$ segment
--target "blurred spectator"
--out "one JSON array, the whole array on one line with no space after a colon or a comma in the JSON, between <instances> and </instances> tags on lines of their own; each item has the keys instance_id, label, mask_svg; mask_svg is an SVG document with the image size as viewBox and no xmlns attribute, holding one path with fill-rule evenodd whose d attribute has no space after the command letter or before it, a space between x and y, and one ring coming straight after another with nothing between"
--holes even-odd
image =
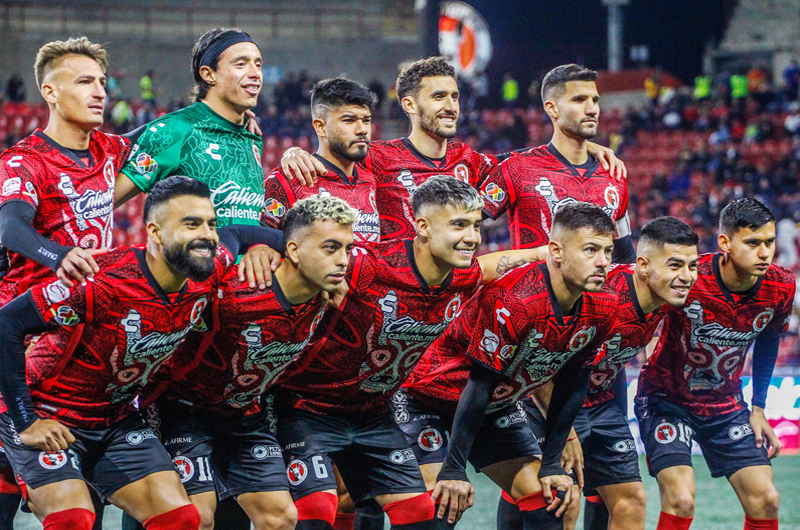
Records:
<instances>
[{"instance_id":1,"label":"blurred spectator","mask_svg":"<svg viewBox=\"0 0 800 530\"><path fill-rule=\"evenodd\" d=\"M747 77L739 74L735 74L730 76L730 94L733 99L742 99L747 97L748 93L748 86Z\"/></svg>"},{"instance_id":2,"label":"blurred spectator","mask_svg":"<svg viewBox=\"0 0 800 530\"><path fill-rule=\"evenodd\" d=\"M22 103L25 99L26 93L24 81L18 73L14 73L9 79L6 86L6 93L8 100L14 103Z\"/></svg>"},{"instance_id":3,"label":"blurred spectator","mask_svg":"<svg viewBox=\"0 0 800 530\"><path fill-rule=\"evenodd\" d=\"M800 88L800 66L797 60L793 58L790 61L789 65L784 69L783 74L785 85L785 93L787 100L793 102L798 99L798 91Z\"/></svg>"},{"instance_id":4,"label":"blurred spectator","mask_svg":"<svg viewBox=\"0 0 800 530\"><path fill-rule=\"evenodd\" d=\"M645 79L644 84L644 89L646 97L650 100L652 106L654 107L658 104L658 100L661 90L660 74L656 71Z\"/></svg>"},{"instance_id":5,"label":"blurred spectator","mask_svg":"<svg viewBox=\"0 0 800 530\"><path fill-rule=\"evenodd\" d=\"M111 121L115 134L123 134L128 132L134 128L133 126L134 118L132 109L129 101L123 99L117 102L113 107L111 114Z\"/></svg>"},{"instance_id":6,"label":"blurred spectator","mask_svg":"<svg viewBox=\"0 0 800 530\"><path fill-rule=\"evenodd\" d=\"M502 90L502 95L504 106L507 108L516 108L519 96L519 83L514 79L510 73L506 73L503 77Z\"/></svg>"},{"instance_id":7,"label":"blurred spectator","mask_svg":"<svg viewBox=\"0 0 800 530\"><path fill-rule=\"evenodd\" d=\"M143 103L153 106L155 106L155 91L153 79L154 75L153 70L148 70L140 80L139 84L140 88L140 96Z\"/></svg>"},{"instance_id":8,"label":"blurred spectator","mask_svg":"<svg viewBox=\"0 0 800 530\"><path fill-rule=\"evenodd\" d=\"M709 98L711 94L711 78L707 75L703 75L695 77L694 96L695 100L703 100Z\"/></svg>"}]
</instances>

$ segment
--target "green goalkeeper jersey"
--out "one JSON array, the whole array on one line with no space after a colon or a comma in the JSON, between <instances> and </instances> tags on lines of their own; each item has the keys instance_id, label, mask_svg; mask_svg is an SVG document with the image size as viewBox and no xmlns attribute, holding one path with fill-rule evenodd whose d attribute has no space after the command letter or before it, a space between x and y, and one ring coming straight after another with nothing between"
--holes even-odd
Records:
<instances>
[{"instance_id":1,"label":"green goalkeeper jersey","mask_svg":"<svg viewBox=\"0 0 800 530\"><path fill-rule=\"evenodd\" d=\"M173 175L182 175L197 179L207 184L211 191L211 199L216 211L218 226L237 224L258 225L265 202L264 177L261 165L262 140L259 136L249 133L245 127L237 125L223 118L201 101L190 106L163 116L147 125L139 137L122 171L146 194L158 181Z\"/></svg>"}]
</instances>

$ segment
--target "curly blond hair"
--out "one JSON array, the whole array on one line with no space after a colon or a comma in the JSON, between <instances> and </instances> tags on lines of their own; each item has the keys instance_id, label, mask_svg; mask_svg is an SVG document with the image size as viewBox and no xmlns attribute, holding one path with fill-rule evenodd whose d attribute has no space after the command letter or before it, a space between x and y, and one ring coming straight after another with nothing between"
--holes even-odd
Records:
<instances>
[{"instance_id":1,"label":"curly blond hair","mask_svg":"<svg viewBox=\"0 0 800 530\"><path fill-rule=\"evenodd\" d=\"M294 233L313 224L317 221L333 220L341 225L354 225L359 212L343 200L335 197L324 197L315 195L296 202L286 215L283 226L285 240L289 241Z\"/></svg>"}]
</instances>

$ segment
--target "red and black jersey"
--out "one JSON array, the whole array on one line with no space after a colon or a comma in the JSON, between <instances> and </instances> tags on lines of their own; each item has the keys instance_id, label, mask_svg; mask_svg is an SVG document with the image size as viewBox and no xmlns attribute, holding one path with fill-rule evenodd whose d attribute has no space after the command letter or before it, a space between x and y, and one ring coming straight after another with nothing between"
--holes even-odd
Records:
<instances>
[{"instance_id":1,"label":"red and black jersey","mask_svg":"<svg viewBox=\"0 0 800 530\"><path fill-rule=\"evenodd\" d=\"M492 412L514 403L551 380L566 363L576 355L581 356L585 366L596 364L601 357L603 343L609 336L618 312L618 297L611 292L583 293L574 306L571 315L563 315L553 292L546 263L538 262L513 269L482 289L480 293L468 302L457 325L449 328L427 353L407 384L408 392L435 407L454 410L469 377L469 363L479 363L504 376L492 395L487 412Z\"/></svg>"},{"instance_id":2,"label":"red and black jersey","mask_svg":"<svg viewBox=\"0 0 800 530\"><path fill-rule=\"evenodd\" d=\"M275 228L282 228L284 218L289 209L299 200L313 195L330 196L342 199L359 212L353 231L356 244L374 244L380 241L380 223L376 202L376 183L375 178L370 171L362 167L355 167L352 177L348 177L337 167L318 155L313 155L326 166L329 174L320 176L314 186L309 187L287 178L280 167L273 170L265 179L266 201L262 220L268 225Z\"/></svg>"},{"instance_id":3,"label":"red and black jersey","mask_svg":"<svg viewBox=\"0 0 800 530\"><path fill-rule=\"evenodd\" d=\"M786 330L791 313L795 291L795 276L787 269L773 264L751 289L742 293L731 292L723 283L720 271L721 253L700 256L697 281L693 286L683 307L671 309L666 316L659 341L653 354L643 368L639 380L638 396L644 397L652 395L677 404L698 415L711 416L741 409L746 406L742 394L741 374L747 350L761 332L778 333Z\"/></svg>"},{"instance_id":4,"label":"red and black jersey","mask_svg":"<svg viewBox=\"0 0 800 530\"><path fill-rule=\"evenodd\" d=\"M468 146L460 142L448 142L444 159L431 159L420 153L407 138L388 141L376 141L371 143L368 156L364 163L365 167L374 174L377 182L377 192L376 196L381 227L381 238L385 241L396 239L412 239L417 235L410 198L414 190L430 177L437 175L450 175L477 188L485 177L498 162L495 157L475 152Z\"/></svg>"},{"instance_id":5,"label":"red and black jersey","mask_svg":"<svg viewBox=\"0 0 800 530\"><path fill-rule=\"evenodd\" d=\"M132 400L171 356L190 330L204 328L203 311L216 297L220 280L233 263L233 257L222 246L218 246L214 274L204 283L188 281L178 293L167 294L159 285L148 269L144 247L122 247L96 257L100 272L83 284L66 289L58 280L30 288L33 300L45 323L58 327L43 334L26 356L27 381L37 413L41 416L54 418L68 426L87 429L104 428L123 419L134 410ZM5 403L0 402L0 411L6 411Z\"/></svg>"},{"instance_id":6,"label":"red and black jersey","mask_svg":"<svg viewBox=\"0 0 800 530\"><path fill-rule=\"evenodd\" d=\"M617 319L609 338L605 344L605 357L592 368L587 397L583 407L597 406L614 399L614 382L620 370L644 348L650 343L665 314L664 308L658 308L650 314L644 314L637 297L633 278L634 264L627 265L612 265L602 291L617 294L619 298L619 309Z\"/></svg>"},{"instance_id":7,"label":"red and black jersey","mask_svg":"<svg viewBox=\"0 0 800 530\"><path fill-rule=\"evenodd\" d=\"M596 204L615 221L623 219L627 212L628 190L626 181L616 182L592 155L586 165L576 166L567 161L552 145L548 144L519 153L509 158L495 168L481 185L481 193L485 200L484 211L495 220L508 210L511 244L514 249L539 247L548 244L553 215L561 206L580 201Z\"/></svg>"},{"instance_id":8,"label":"red and black jersey","mask_svg":"<svg viewBox=\"0 0 800 530\"><path fill-rule=\"evenodd\" d=\"M212 320L216 330L204 333L192 332L175 355L173 381L164 398L190 405L193 410L219 416L248 415L260 412L260 396L279 379L307 346L325 311L325 306L319 295L303 305L292 306L285 296L277 279L273 277L272 287L262 291L252 288L238 280L238 273L235 267L223 280L221 300L213 306Z\"/></svg>"},{"instance_id":9,"label":"red and black jersey","mask_svg":"<svg viewBox=\"0 0 800 530\"><path fill-rule=\"evenodd\" d=\"M94 248L110 247L112 238L114 186L117 174L126 161L131 145L127 138L95 131L91 133L87 159L79 159L74 152L59 146L41 131L37 131L0 155L0 205L10 201L23 201L35 209L33 225L43 236L61 245ZM42 281L55 277L53 271L46 266L9 251L9 271L0 284L0 306Z\"/></svg>"},{"instance_id":10,"label":"red and black jersey","mask_svg":"<svg viewBox=\"0 0 800 530\"><path fill-rule=\"evenodd\" d=\"M386 409L391 396L404 382L425 350L459 314L463 303L472 296L480 284L481 270L476 258L468 269L455 269L440 286L428 286L416 265L412 240L380 243L376 248L355 247L348 271L349 293L342 308L325 316L326 334L300 363L299 373L282 384L295 408L321 413L343 414L381 411Z\"/></svg>"}]
</instances>

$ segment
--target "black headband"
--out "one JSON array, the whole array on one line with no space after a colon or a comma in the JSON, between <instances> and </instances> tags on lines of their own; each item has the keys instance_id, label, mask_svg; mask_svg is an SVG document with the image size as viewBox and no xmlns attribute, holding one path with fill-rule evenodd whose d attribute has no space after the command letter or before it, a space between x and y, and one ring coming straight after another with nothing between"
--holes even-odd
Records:
<instances>
[{"instance_id":1,"label":"black headband","mask_svg":"<svg viewBox=\"0 0 800 530\"><path fill-rule=\"evenodd\" d=\"M204 52L199 62L198 69L203 66L211 66L225 50L234 45L239 43L246 42L255 43L248 34L242 32L230 31L210 45Z\"/></svg>"}]
</instances>

